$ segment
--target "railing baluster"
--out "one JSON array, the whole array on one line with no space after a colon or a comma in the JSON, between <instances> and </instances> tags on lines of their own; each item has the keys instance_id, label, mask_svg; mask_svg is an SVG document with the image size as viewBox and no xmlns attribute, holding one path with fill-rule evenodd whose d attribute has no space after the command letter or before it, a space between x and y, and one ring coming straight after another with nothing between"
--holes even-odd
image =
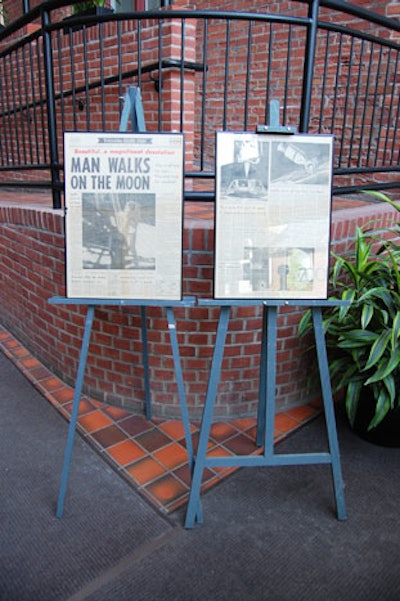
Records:
<instances>
[{"instance_id":1,"label":"railing baluster","mask_svg":"<svg viewBox=\"0 0 400 601\"><path fill-rule=\"evenodd\" d=\"M385 110L386 92L389 86L389 76L391 60L391 49L389 49L388 54L386 58L386 66L385 81L382 92L381 111L377 135L377 150L375 160L375 167L379 164L383 164L383 156L379 161L380 155L381 143L382 137L381 135Z\"/></svg>"},{"instance_id":2,"label":"railing baluster","mask_svg":"<svg viewBox=\"0 0 400 601\"><path fill-rule=\"evenodd\" d=\"M8 157L11 156L11 151L9 143L8 128L5 123L2 129L2 137L1 141L0 148L2 159L2 165L6 167L8 166ZM1 111L4 116L8 110L5 96L5 89L6 87L5 82L7 81L4 67L6 62L2 61L0 63L0 95Z\"/></svg>"},{"instance_id":3,"label":"railing baluster","mask_svg":"<svg viewBox=\"0 0 400 601\"><path fill-rule=\"evenodd\" d=\"M364 45L364 40L361 40L360 53L357 79L356 90L354 98L354 104L352 120L352 129L350 139L350 144L348 156L347 166L351 167L353 156L353 147L354 141L356 137L357 127L357 116L359 104L361 80L363 67Z\"/></svg>"},{"instance_id":4,"label":"railing baluster","mask_svg":"<svg viewBox=\"0 0 400 601\"><path fill-rule=\"evenodd\" d=\"M181 25L181 46L180 53L181 51L180 80L180 131L183 132L184 130L184 114L185 106L184 108L185 100L185 71L184 67L185 55L185 26L186 20L182 18Z\"/></svg>"},{"instance_id":5,"label":"railing baluster","mask_svg":"<svg viewBox=\"0 0 400 601\"><path fill-rule=\"evenodd\" d=\"M307 34L303 80L303 84L301 104L300 124L299 128L300 132L307 132L309 125L311 109L312 87L314 68L316 43L318 26L319 4L319 0L311 0L309 7L308 16L311 21L307 29Z\"/></svg>"},{"instance_id":6,"label":"railing baluster","mask_svg":"<svg viewBox=\"0 0 400 601\"><path fill-rule=\"evenodd\" d=\"M74 53L73 51L74 47L73 32L70 28L68 32L69 38L69 59L71 75L72 101L72 109L73 129L77 131L77 127L76 104L77 104L76 91L75 65L74 58ZM82 32L83 38L83 42L84 56L85 58L85 29L84 27ZM86 60L85 63L86 66Z\"/></svg>"},{"instance_id":7,"label":"railing baluster","mask_svg":"<svg viewBox=\"0 0 400 601\"><path fill-rule=\"evenodd\" d=\"M39 101L41 126L42 132L41 138L43 147L43 162L47 164L49 155L47 130L46 123L46 116L45 109L46 101L44 96L46 86L43 74L43 59L42 55L43 47L43 38L41 38L36 45L36 60L38 79L36 89L39 89Z\"/></svg>"},{"instance_id":8,"label":"railing baluster","mask_svg":"<svg viewBox=\"0 0 400 601\"><path fill-rule=\"evenodd\" d=\"M292 33L293 29L290 23L288 32L289 31L287 39L286 58L286 67L285 80L283 100L283 107L282 124L285 125L287 124L287 108L289 101L289 79L291 60Z\"/></svg>"},{"instance_id":9,"label":"railing baluster","mask_svg":"<svg viewBox=\"0 0 400 601\"><path fill-rule=\"evenodd\" d=\"M331 123L331 132L334 133L336 129L336 120L338 97L340 88L339 87L339 83L341 71L342 43L342 36L343 35L339 34L339 42L338 55L336 61L336 67L335 80L333 94L332 116ZM338 166L341 167L341 157L339 153L338 158Z\"/></svg>"},{"instance_id":10,"label":"railing baluster","mask_svg":"<svg viewBox=\"0 0 400 601\"><path fill-rule=\"evenodd\" d=\"M162 74L162 62L163 30L162 32L163 21L159 21L158 30L158 62L159 66L158 73L158 130L161 131L163 130L162 123L162 103L163 97Z\"/></svg>"},{"instance_id":11,"label":"railing baluster","mask_svg":"<svg viewBox=\"0 0 400 601\"><path fill-rule=\"evenodd\" d=\"M394 66L392 80L392 89L388 114L388 124L387 131L385 139L384 147L383 156L382 160L384 165L386 162L386 154L388 150L390 132L392 132L392 142L394 143L396 136L396 129L390 126L392 119L395 97L396 99L396 90L398 73L399 57L400 52L396 52L396 57L394 62ZM398 103L398 108L400 105L400 103ZM391 155L393 158L393 151ZM398 99L398 92L397 97Z\"/></svg>"},{"instance_id":12,"label":"railing baluster","mask_svg":"<svg viewBox=\"0 0 400 601\"><path fill-rule=\"evenodd\" d=\"M249 111L249 96L250 82L251 68L252 46L252 42L253 22L249 21L248 27L247 42L247 54L246 77L245 89L244 108L244 130L247 130L248 126L248 119L247 119Z\"/></svg>"},{"instance_id":13,"label":"railing baluster","mask_svg":"<svg viewBox=\"0 0 400 601\"><path fill-rule=\"evenodd\" d=\"M91 103L89 86L90 78L90 64L88 58L87 28L84 28L83 33L83 49L84 61L85 83L85 92L84 90L85 98L86 124L86 129L89 130L91 129ZM76 116L76 111L77 103L79 106L79 99L76 99L74 105L74 113Z\"/></svg>"},{"instance_id":14,"label":"railing baluster","mask_svg":"<svg viewBox=\"0 0 400 601\"><path fill-rule=\"evenodd\" d=\"M230 36L231 24L230 20L226 20L225 43L225 60L224 81L223 104L223 112L222 129L226 131L227 125L228 101L229 81L229 63L230 41Z\"/></svg>"},{"instance_id":15,"label":"railing baluster","mask_svg":"<svg viewBox=\"0 0 400 601\"><path fill-rule=\"evenodd\" d=\"M268 59L267 66L266 94L266 99L264 117L264 123L267 123L269 115L268 114L271 97L271 87L272 65L273 48L274 38L274 25L271 21L269 31Z\"/></svg>"},{"instance_id":16,"label":"railing baluster","mask_svg":"<svg viewBox=\"0 0 400 601\"><path fill-rule=\"evenodd\" d=\"M142 50L141 46L142 42L142 22L141 20L137 20L137 57L138 67L137 84L140 89L142 85L142 68L141 70L142 62Z\"/></svg>"},{"instance_id":17,"label":"railing baluster","mask_svg":"<svg viewBox=\"0 0 400 601\"><path fill-rule=\"evenodd\" d=\"M342 134L340 144L339 158L344 155L344 149L347 142L347 126L348 104L351 86L351 81L353 61L354 43L354 38L351 38L350 43L350 47L348 63L348 70L346 88L343 110L343 117ZM351 135L350 138L351 141Z\"/></svg>"},{"instance_id":18,"label":"railing baluster","mask_svg":"<svg viewBox=\"0 0 400 601\"><path fill-rule=\"evenodd\" d=\"M16 71L16 70L13 64L13 55L9 54L9 69L11 84L10 88L11 92L11 98L9 101L10 111L13 115L14 127L14 132L17 134L13 136L11 129L10 132L12 141L13 139L12 163L13 165L17 164L21 164L21 151L20 144L18 144L18 132L17 109L17 105L12 102L17 96L15 88L15 78L11 76L12 73ZM16 153L14 150L16 144Z\"/></svg>"},{"instance_id":19,"label":"railing baluster","mask_svg":"<svg viewBox=\"0 0 400 601\"><path fill-rule=\"evenodd\" d=\"M323 74L322 81L322 85L320 99L319 124L318 130L320 134L323 130L324 119L325 97L326 82L328 73L329 56L330 42L330 38L331 32L327 30L326 34L325 53Z\"/></svg>"},{"instance_id":20,"label":"railing baluster","mask_svg":"<svg viewBox=\"0 0 400 601\"><path fill-rule=\"evenodd\" d=\"M63 93L64 87L64 75L62 67L62 54L61 31L56 32L57 38L57 45L58 61L57 59L58 68L59 88L60 92L59 96L60 100L60 109L59 113L61 120L61 127L62 131L66 131L65 114L65 101ZM34 70L31 70L32 75ZM34 89L33 92L33 97L34 95Z\"/></svg>"},{"instance_id":21,"label":"railing baluster","mask_svg":"<svg viewBox=\"0 0 400 601\"><path fill-rule=\"evenodd\" d=\"M20 63L21 47L15 52L15 68L16 78L13 78L14 82L16 80L15 92L14 92L19 102L19 107L22 107L24 105L22 97L21 82L22 74L20 67ZM22 108L20 108L18 112L17 124L17 128L16 130L18 137L22 136L22 139L26 139L25 127L24 120L24 112ZM18 145L19 157L19 162L27 163L27 155L26 144ZM17 118L17 112L16 115Z\"/></svg>"},{"instance_id":22,"label":"railing baluster","mask_svg":"<svg viewBox=\"0 0 400 601\"><path fill-rule=\"evenodd\" d=\"M375 148L375 157L377 153L377 146L373 144L374 132L376 131L375 124L375 119L377 106L378 96L378 89L380 77L380 71L382 59L382 47L379 49L378 66L375 72L375 88L373 96L372 111L370 126L370 131L368 144L367 151L367 157L366 161L367 165L370 165L370 161L372 149Z\"/></svg>"},{"instance_id":23,"label":"railing baluster","mask_svg":"<svg viewBox=\"0 0 400 601\"><path fill-rule=\"evenodd\" d=\"M29 101L29 96L28 89L29 91L28 80L28 71L25 66L28 62L26 58L26 46L24 45L21 49L22 60L23 68L23 78L21 78L21 86L23 82L24 94L24 101L26 108L26 112L21 112L22 121L24 121L24 113L26 116L26 125L28 141L28 146L27 151L29 155L29 159L30 163L34 163L33 154L33 148L32 131L30 114Z\"/></svg>"},{"instance_id":24,"label":"railing baluster","mask_svg":"<svg viewBox=\"0 0 400 601\"><path fill-rule=\"evenodd\" d=\"M364 134L366 126L368 107L368 91L370 87L370 84L372 68L374 51L374 46L370 43L369 45L370 49L368 66L367 77L365 88L364 107L362 118L359 149L358 167L360 167L362 163L363 157L363 151L366 147L364 140Z\"/></svg>"},{"instance_id":25,"label":"railing baluster","mask_svg":"<svg viewBox=\"0 0 400 601\"><path fill-rule=\"evenodd\" d=\"M121 26L121 21L117 21L117 38L118 42L117 47L118 71L118 96L120 100L120 111L122 111L123 106L123 102L124 92L122 84L122 74L123 70L122 55L122 49Z\"/></svg>"},{"instance_id":26,"label":"railing baluster","mask_svg":"<svg viewBox=\"0 0 400 601\"><path fill-rule=\"evenodd\" d=\"M202 85L201 112L200 135L200 170L204 172L205 165L204 161L205 147L205 131L206 111L207 89L207 73L208 55L207 51L208 45L208 19L204 20L203 41L203 63L205 67L203 70Z\"/></svg>"},{"instance_id":27,"label":"railing baluster","mask_svg":"<svg viewBox=\"0 0 400 601\"><path fill-rule=\"evenodd\" d=\"M397 98L397 108L396 117L393 126L392 143L391 150L391 154L392 160L390 164L400 166L400 145L398 148L398 157L396 163L395 156L395 150L396 140L398 140L398 136L397 132L399 131L400 125L400 112L399 89L400 85L394 82L394 93ZM398 52L397 58L399 58L399 54ZM395 91L397 86L397 92ZM397 67L396 72L397 74Z\"/></svg>"},{"instance_id":28,"label":"railing baluster","mask_svg":"<svg viewBox=\"0 0 400 601\"><path fill-rule=\"evenodd\" d=\"M53 65L51 41L51 33L46 29L50 24L50 19L48 11L44 10L42 14L42 23L44 51L45 78L46 84L47 110L49 138L49 145L51 165L51 177L53 197L53 208L61 208L61 199L59 185L60 185L59 162L57 140L56 113L55 109L54 82L53 76L54 72Z\"/></svg>"},{"instance_id":29,"label":"railing baluster","mask_svg":"<svg viewBox=\"0 0 400 601\"><path fill-rule=\"evenodd\" d=\"M104 48L103 29L104 25L101 21L98 26L99 30L99 43L100 65L100 70L101 92L101 106L102 128L104 130L106 130L106 114L105 95L104 72Z\"/></svg>"}]
</instances>

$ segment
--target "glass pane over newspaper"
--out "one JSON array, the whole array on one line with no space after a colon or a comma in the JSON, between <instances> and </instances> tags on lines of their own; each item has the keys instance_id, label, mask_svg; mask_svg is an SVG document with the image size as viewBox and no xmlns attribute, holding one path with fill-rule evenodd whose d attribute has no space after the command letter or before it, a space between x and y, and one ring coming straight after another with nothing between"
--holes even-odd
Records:
<instances>
[{"instance_id":1,"label":"glass pane over newspaper","mask_svg":"<svg viewBox=\"0 0 400 601\"><path fill-rule=\"evenodd\" d=\"M215 256L214 295L217 299L235 298L244 299L326 299L329 264L332 170L332 136L300 134L291 135L221 132L216 135L217 143Z\"/></svg>"},{"instance_id":2,"label":"glass pane over newspaper","mask_svg":"<svg viewBox=\"0 0 400 601\"><path fill-rule=\"evenodd\" d=\"M66 245L67 267L67 297L180 300L182 292L182 237L184 140L182 134L124 133L79 133L65 133Z\"/></svg>"}]
</instances>

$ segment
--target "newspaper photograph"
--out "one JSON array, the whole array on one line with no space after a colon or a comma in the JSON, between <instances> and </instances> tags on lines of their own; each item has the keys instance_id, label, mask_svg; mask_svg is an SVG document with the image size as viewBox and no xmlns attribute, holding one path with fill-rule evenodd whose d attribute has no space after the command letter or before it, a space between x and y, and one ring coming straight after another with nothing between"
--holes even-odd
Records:
<instances>
[{"instance_id":1,"label":"newspaper photograph","mask_svg":"<svg viewBox=\"0 0 400 601\"><path fill-rule=\"evenodd\" d=\"M218 132L216 138L216 181L214 297L218 299L326 299L328 283L331 206L333 136L328 135L307 134L285 135L250 133Z\"/></svg>"},{"instance_id":2,"label":"newspaper photograph","mask_svg":"<svg viewBox=\"0 0 400 601\"><path fill-rule=\"evenodd\" d=\"M182 134L65 132L64 137L66 253L67 297L91 298L181 300L182 292L182 246L184 139Z\"/></svg>"}]
</instances>

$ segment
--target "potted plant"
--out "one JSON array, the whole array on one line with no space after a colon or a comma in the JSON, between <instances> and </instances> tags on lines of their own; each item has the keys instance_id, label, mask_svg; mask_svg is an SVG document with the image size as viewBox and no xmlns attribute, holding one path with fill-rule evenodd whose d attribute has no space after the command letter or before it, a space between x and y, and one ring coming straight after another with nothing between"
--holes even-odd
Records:
<instances>
[{"instance_id":1,"label":"potted plant","mask_svg":"<svg viewBox=\"0 0 400 601\"><path fill-rule=\"evenodd\" d=\"M65 24L63 28L64 34L69 34L70 31L78 31L84 27L80 22L76 22L79 17L83 17L95 15L109 14L114 12L113 9L106 6L108 0L89 0L72 5L71 11L71 15L63 19Z\"/></svg>"},{"instance_id":2,"label":"potted plant","mask_svg":"<svg viewBox=\"0 0 400 601\"><path fill-rule=\"evenodd\" d=\"M86 1L77 3L72 6L72 15L85 14L102 14L105 12L112 12L111 8L106 7L107 0L88 0Z\"/></svg>"},{"instance_id":3,"label":"potted plant","mask_svg":"<svg viewBox=\"0 0 400 601\"><path fill-rule=\"evenodd\" d=\"M333 254L335 260L329 281L335 298L348 301L346 306L340 305L327 308L322 315L333 392L344 391L345 406L350 425L368 440L389 446L400 446L400 250L399 239L400 229L398 223L378 235L373 230L357 228L353 249L344 257ZM299 334L303 336L310 331L312 324L310 310L303 317L299 325ZM377 192L371 193L388 203L400 213L400 207L384 194Z\"/></svg>"}]
</instances>

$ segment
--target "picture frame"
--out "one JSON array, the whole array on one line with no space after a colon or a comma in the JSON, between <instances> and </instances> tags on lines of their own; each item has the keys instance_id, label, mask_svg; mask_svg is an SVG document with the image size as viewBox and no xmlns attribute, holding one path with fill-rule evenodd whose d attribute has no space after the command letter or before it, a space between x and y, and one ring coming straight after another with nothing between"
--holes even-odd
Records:
<instances>
[{"instance_id":1,"label":"picture frame","mask_svg":"<svg viewBox=\"0 0 400 601\"><path fill-rule=\"evenodd\" d=\"M68 297L88 298L182 300L182 256L184 157L184 135L176 133L115 133L65 132L64 137L66 256L66 288Z\"/></svg>"},{"instance_id":2,"label":"picture frame","mask_svg":"<svg viewBox=\"0 0 400 601\"><path fill-rule=\"evenodd\" d=\"M215 221L214 299L326 299L328 287L332 183L333 139L332 135L255 133L247 132L216 132L216 196Z\"/></svg>"}]
</instances>

